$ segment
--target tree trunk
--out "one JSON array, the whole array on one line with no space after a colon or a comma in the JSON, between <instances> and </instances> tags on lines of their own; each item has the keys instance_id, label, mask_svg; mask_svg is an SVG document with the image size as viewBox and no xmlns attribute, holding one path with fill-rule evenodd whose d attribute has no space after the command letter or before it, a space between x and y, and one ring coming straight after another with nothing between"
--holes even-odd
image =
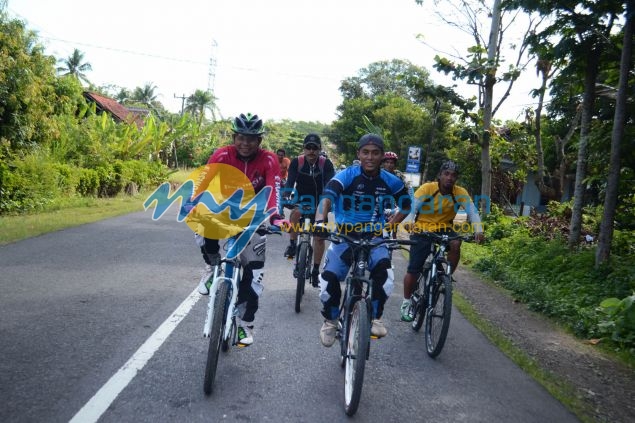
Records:
<instances>
[{"instance_id":1,"label":"tree trunk","mask_svg":"<svg viewBox=\"0 0 635 423\"><path fill-rule=\"evenodd\" d=\"M501 15L501 0L494 0L490 32L488 44L488 71L485 78L485 84L483 108L483 135L481 147L481 171L482 175L481 192L481 213L486 213L485 207L490 202L492 181L492 170L490 152L491 126L493 107L493 94L495 82L496 71L496 56L498 44L498 39Z\"/></svg>"},{"instance_id":2,"label":"tree trunk","mask_svg":"<svg viewBox=\"0 0 635 423\"><path fill-rule=\"evenodd\" d=\"M600 53L596 47L596 40L588 40L587 56L582 107L580 135L576 168L576 175L574 191L574 198L568 243L569 248L575 247L579 242L581 232L582 212L585 191L584 182L586 170L587 156L587 150L590 133L590 129L594 106L595 94L595 84L598 71L598 58Z\"/></svg>"},{"instance_id":3,"label":"tree trunk","mask_svg":"<svg viewBox=\"0 0 635 423\"><path fill-rule=\"evenodd\" d=\"M614 120L612 131L611 142L610 165L601 224L595 261L596 268L609 260L614 227L615 210L617 205L620 170L620 147L621 141L624 136L628 90L628 80L635 22L633 15L635 11L635 1L627 1L626 20L620 67L620 76L617 93Z\"/></svg>"}]
</instances>

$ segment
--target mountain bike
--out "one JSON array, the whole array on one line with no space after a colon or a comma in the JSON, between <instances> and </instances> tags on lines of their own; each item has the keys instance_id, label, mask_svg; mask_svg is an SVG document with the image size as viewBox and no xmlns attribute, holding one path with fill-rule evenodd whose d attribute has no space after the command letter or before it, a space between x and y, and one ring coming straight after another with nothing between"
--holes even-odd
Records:
<instances>
[{"instance_id":1,"label":"mountain bike","mask_svg":"<svg viewBox=\"0 0 635 423\"><path fill-rule=\"evenodd\" d=\"M301 218L302 225L301 230L298 234L297 247L293 275L297 282L296 288L295 305L295 310L298 314L301 310L301 303L305 288L305 284L307 279L311 280L311 274L313 267L313 234L311 228L312 221L315 211L314 207L310 206L300 206Z\"/></svg>"},{"instance_id":2,"label":"mountain bike","mask_svg":"<svg viewBox=\"0 0 635 423\"><path fill-rule=\"evenodd\" d=\"M415 241L378 238L365 238L357 239L341 233L329 232L327 236L320 234L334 243L347 243L352 249L352 263L346 280L342 305L338 319L338 329L335 336L340 342L340 364L345 370L344 404L346 415L351 416L356 413L361 395L366 361L370 355L370 348L372 313L372 291L373 281L366 276L368 269L370 254L372 249L384 246L388 248L401 245L414 245Z\"/></svg>"},{"instance_id":3,"label":"mountain bike","mask_svg":"<svg viewBox=\"0 0 635 423\"><path fill-rule=\"evenodd\" d=\"M450 235L431 232L425 232L419 234L431 240L431 251L425 262L421 273L416 283L411 299L414 314L412 324L412 329L418 332L425 322L424 336L427 354L433 358L439 355L444 345L448 333L451 316L452 302L452 270L446 255L451 241L459 239L469 242L473 237L461 235Z\"/></svg>"},{"instance_id":4,"label":"mountain bike","mask_svg":"<svg viewBox=\"0 0 635 423\"><path fill-rule=\"evenodd\" d=\"M210 338L206 362L204 382L204 393L209 396L212 392L218 363L219 351L228 352L230 346L245 347L238 340L236 319L238 315L238 309L236 305L238 294L238 285L242 276L242 267L239 255L230 254L241 232L227 239L223 248L227 253L214 268L212 273L207 312L202 336ZM277 227L261 227L256 231L259 235L268 234L281 234Z\"/></svg>"}]
</instances>

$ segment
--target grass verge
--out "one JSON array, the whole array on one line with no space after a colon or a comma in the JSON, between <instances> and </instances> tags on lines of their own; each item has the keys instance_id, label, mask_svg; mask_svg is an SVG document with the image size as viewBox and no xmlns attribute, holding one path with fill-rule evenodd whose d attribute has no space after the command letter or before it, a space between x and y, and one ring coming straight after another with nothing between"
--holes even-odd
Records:
<instances>
[{"instance_id":1,"label":"grass verge","mask_svg":"<svg viewBox=\"0 0 635 423\"><path fill-rule=\"evenodd\" d=\"M143 210L143 202L147 196L140 194L136 196L124 196L106 199L98 198L85 198L69 201L59 205L53 210L34 214L10 216L0 216L0 246L13 242L51 232L98 221L109 218Z\"/></svg>"}]
</instances>

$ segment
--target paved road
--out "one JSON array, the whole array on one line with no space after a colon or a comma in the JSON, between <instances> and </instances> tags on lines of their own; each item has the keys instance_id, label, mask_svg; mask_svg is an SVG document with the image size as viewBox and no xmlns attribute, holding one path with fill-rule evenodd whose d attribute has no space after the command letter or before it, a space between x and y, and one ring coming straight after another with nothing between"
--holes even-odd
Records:
<instances>
[{"instance_id":1,"label":"paved road","mask_svg":"<svg viewBox=\"0 0 635 423\"><path fill-rule=\"evenodd\" d=\"M68 422L106 384L164 322L171 319L174 329L147 362L121 390L114 400L106 403L100 422L171 422L248 421L328 422L349 421L343 410L343 378L337 348L323 348L317 337L321 323L317 291L309 288L300 315L293 312L294 282L291 276L291 263L281 257L287 238L269 236L265 285L253 346L220 356L215 393L209 398L203 394L202 385L207 343L201 336L206 301L196 301L190 311L173 317L174 311L193 294L202 263L189 228L170 217L153 222L148 211L86 225L0 247L0 422ZM503 355L455 310L444 352L434 361L423 350L423 337L398 320L404 260L396 258L397 289L387 304L385 320L389 336L372 342L360 407L354 421L516 422L577 421L573 415Z\"/></svg>"}]
</instances>

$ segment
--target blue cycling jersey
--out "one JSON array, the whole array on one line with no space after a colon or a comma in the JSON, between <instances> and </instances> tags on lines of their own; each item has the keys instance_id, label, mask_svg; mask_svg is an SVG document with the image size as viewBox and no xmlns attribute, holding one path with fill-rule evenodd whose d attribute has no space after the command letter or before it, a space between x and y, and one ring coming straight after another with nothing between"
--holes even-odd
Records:
<instances>
[{"instance_id":1,"label":"blue cycling jersey","mask_svg":"<svg viewBox=\"0 0 635 423\"><path fill-rule=\"evenodd\" d=\"M409 211L411 204L411 200L405 185L400 178L382 169L378 175L372 177L363 173L361 166L351 166L336 174L327 185L324 191L324 195L330 197L332 201L332 207L336 224L341 225L349 224L355 226L355 232L372 232L377 230L377 225L382 226L385 222L384 209L398 207Z\"/></svg>"}]
</instances>

